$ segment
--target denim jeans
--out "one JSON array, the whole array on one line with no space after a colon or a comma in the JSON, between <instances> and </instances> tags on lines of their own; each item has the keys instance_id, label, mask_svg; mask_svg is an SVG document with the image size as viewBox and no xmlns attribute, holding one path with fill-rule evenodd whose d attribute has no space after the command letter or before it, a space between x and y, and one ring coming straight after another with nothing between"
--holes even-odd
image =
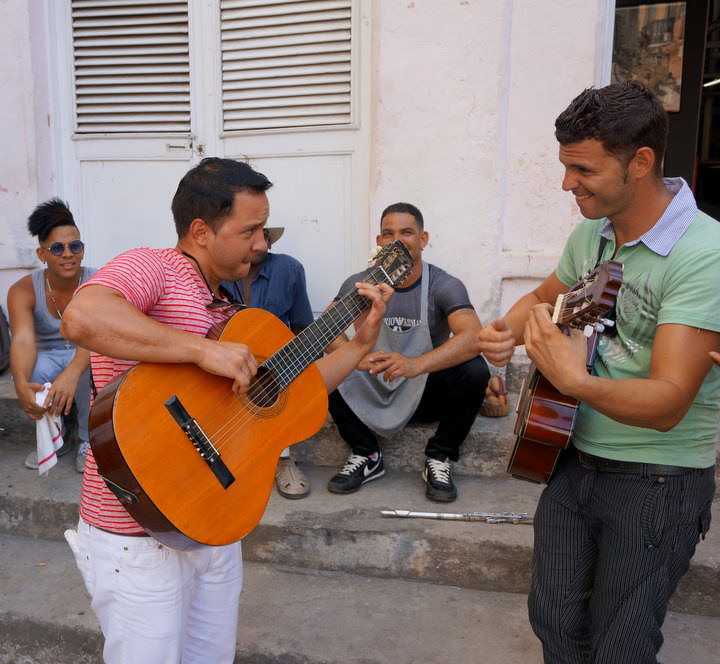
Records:
<instances>
[{"instance_id":1,"label":"denim jeans","mask_svg":"<svg viewBox=\"0 0 720 664\"><path fill-rule=\"evenodd\" d=\"M36 362L29 380L41 384L47 382L52 383L67 366L75 355L75 348L71 349L55 349L38 351ZM89 441L88 422L90 407L90 371L89 367L79 378L74 400L77 408L78 416L78 436L81 441Z\"/></svg>"}]
</instances>

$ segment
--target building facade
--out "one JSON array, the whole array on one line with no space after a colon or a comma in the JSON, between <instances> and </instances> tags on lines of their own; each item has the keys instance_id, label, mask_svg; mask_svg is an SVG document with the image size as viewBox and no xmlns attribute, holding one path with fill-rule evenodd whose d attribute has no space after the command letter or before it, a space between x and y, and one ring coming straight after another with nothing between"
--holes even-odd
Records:
<instances>
[{"instance_id":1,"label":"building facade","mask_svg":"<svg viewBox=\"0 0 720 664\"><path fill-rule=\"evenodd\" d=\"M378 229L380 211L390 203L408 200L422 209L431 239L425 257L464 280L482 320L488 321L553 269L567 234L580 219L571 195L561 191L561 173L553 131L554 118L582 88L609 83L615 3L611 0L168 0L148 3L137 0L0 0L0 74L5 92L0 129L4 158L0 169L0 291L4 305L8 285L38 264L25 222L35 204L56 194L70 203L87 246L86 263L97 267L117 253L135 246L172 246L175 241L169 204L180 176L204 155L247 159L276 184L270 192L271 224L287 228L275 250L295 255L305 264L313 309L321 312L345 277L363 266Z\"/></svg>"}]
</instances>

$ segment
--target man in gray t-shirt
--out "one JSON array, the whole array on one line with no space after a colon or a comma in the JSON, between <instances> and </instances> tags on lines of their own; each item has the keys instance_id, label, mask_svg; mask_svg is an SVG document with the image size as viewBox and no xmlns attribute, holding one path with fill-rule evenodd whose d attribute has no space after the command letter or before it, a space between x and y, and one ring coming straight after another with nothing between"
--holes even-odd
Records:
<instances>
[{"instance_id":1,"label":"man in gray t-shirt","mask_svg":"<svg viewBox=\"0 0 720 664\"><path fill-rule=\"evenodd\" d=\"M483 400L489 376L487 364L479 354L478 337L481 325L462 282L436 266L422 262L422 252L428 241L422 215L415 206L407 203L397 203L386 208L381 217L381 230L376 242L381 246L397 240L404 244L415 262L410 275L388 303L383 327L376 347L330 397L330 411L341 435L352 449L343 469L328 482L328 491L341 494L355 492L365 483L384 474L383 458L376 435L391 436L411 421L439 421L439 427L426 444L423 477L426 483L426 495L432 500L450 502L456 499L457 491L453 481L450 462L458 460L460 447L471 427ZM336 301L352 289L366 272L349 277L340 288ZM348 341L342 334L331 347Z\"/></svg>"}]
</instances>

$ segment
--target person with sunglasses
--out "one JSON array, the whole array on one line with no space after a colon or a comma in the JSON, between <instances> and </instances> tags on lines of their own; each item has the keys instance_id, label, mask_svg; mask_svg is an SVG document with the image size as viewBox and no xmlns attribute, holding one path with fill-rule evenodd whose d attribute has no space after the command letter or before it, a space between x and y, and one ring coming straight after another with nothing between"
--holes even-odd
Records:
<instances>
[{"instance_id":1,"label":"person with sunglasses","mask_svg":"<svg viewBox=\"0 0 720 664\"><path fill-rule=\"evenodd\" d=\"M28 231L40 241L36 253L44 267L31 272L10 287L7 300L12 338L10 359L15 388L22 409L30 419L39 420L46 413L64 417L64 445L55 453L60 457L73 449L72 431L76 426L79 443L74 465L78 472L83 472L89 437L88 433L89 397L89 351L76 346L61 336L60 325L64 311L76 288L96 272L94 268L83 267L84 246L72 214L66 203L54 198L37 206L28 219ZM43 406L36 404L36 393L42 390L44 382L52 384ZM26 458L25 467L38 469L37 451L33 451ZM74 404L76 411L76 420L70 416Z\"/></svg>"}]
</instances>

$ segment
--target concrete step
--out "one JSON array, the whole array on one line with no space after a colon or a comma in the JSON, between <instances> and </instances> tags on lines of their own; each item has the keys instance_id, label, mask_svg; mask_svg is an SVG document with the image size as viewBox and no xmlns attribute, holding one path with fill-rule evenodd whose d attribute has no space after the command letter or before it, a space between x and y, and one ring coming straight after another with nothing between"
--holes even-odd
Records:
<instances>
[{"instance_id":1,"label":"concrete step","mask_svg":"<svg viewBox=\"0 0 720 664\"><path fill-rule=\"evenodd\" d=\"M242 594L236 664L431 664L448 661L457 664L522 664L541 661L541 648L527 624L525 597L520 594L491 592L393 579L381 579L353 574L301 569L251 562L245 564L245 587ZM68 547L62 542L0 535L0 664L91 664L101 660L102 638ZM717 645L720 618L670 612L664 625L665 643L659 657L666 664L718 662Z\"/></svg>"},{"instance_id":2,"label":"concrete step","mask_svg":"<svg viewBox=\"0 0 720 664\"><path fill-rule=\"evenodd\" d=\"M355 493L344 497L328 493L325 484L334 471L325 467L305 466L312 483L312 494L303 500L290 501L273 492L261 522L245 540L245 560L301 568L362 574L371 577L413 580L477 590L523 593L529 588L532 541L532 526L473 522L382 518L382 509L408 509L416 511L447 512L533 513L541 487L513 479L457 477L459 499L451 505L439 505L426 499L420 474L392 470ZM59 540L64 529L76 523L80 477L74 470L71 455L63 457L47 477L39 478L36 472L23 468L22 461L30 445L0 441L0 453L4 461L0 470L0 532L18 536ZM671 603L674 610L707 615L720 615L720 536L715 528L701 544Z\"/></svg>"},{"instance_id":3,"label":"concrete step","mask_svg":"<svg viewBox=\"0 0 720 664\"><path fill-rule=\"evenodd\" d=\"M456 473L471 476L504 477L509 452L513 441L514 411L517 395L510 394L511 414L501 418L489 418L478 416L461 450L461 458L456 467ZM424 451L427 440L433 435L436 425L412 424L392 439L379 439L386 458L386 465L392 468L409 472L421 472L424 461ZM342 466L349 452L347 445L342 441L330 416L315 436L294 446L294 455L298 460L318 466L331 467ZM24 416L16 399L0 396L0 427L5 429L0 435L15 440L35 440L35 424Z\"/></svg>"}]
</instances>

